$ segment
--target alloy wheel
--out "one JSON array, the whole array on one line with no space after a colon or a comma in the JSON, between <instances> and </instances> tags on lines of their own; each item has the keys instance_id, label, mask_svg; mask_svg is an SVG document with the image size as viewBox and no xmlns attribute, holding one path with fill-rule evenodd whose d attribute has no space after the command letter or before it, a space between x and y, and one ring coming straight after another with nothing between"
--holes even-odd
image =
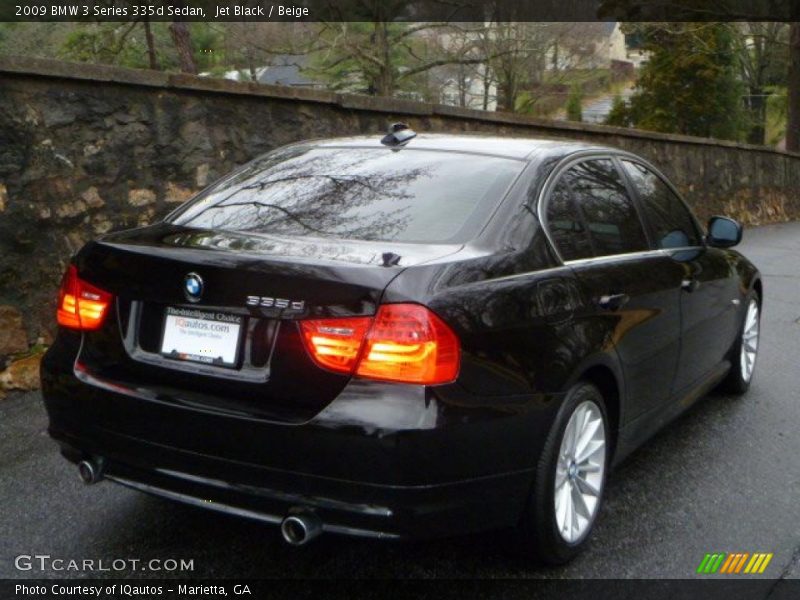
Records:
<instances>
[{"instance_id":1,"label":"alloy wheel","mask_svg":"<svg viewBox=\"0 0 800 600\"><path fill-rule=\"evenodd\" d=\"M575 543L585 536L594 520L599 506L603 487L607 445L603 413L594 402L587 400L577 406L571 416L564 431L560 447L556 469L554 496L556 522L560 536L568 543Z\"/></svg>"},{"instance_id":2,"label":"alloy wheel","mask_svg":"<svg viewBox=\"0 0 800 600\"><path fill-rule=\"evenodd\" d=\"M759 338L759 309L756 299L751 299L748 305L742 336L740 357L741 367L741 374L744 381L749 382L753 375L757 354Z\"/></svg>"}]
</instances>

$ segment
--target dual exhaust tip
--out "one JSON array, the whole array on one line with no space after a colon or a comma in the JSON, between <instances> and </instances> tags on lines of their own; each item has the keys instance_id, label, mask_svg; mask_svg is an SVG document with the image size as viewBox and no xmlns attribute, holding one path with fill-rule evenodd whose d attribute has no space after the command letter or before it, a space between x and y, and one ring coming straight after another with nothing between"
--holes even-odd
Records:
<instances>
[{"instance_id":1,"label":"dual exhaust tip","mask_svg":"<svg viewBox=\"0 0 800 600\"><path fill-rule=\"evenodd\" d=\"M83 460L78 463L78 469L79 475L84 484L89 485L97 483L103 479L103 470L104 464L102 459L96 458L92 458L90 459Z\"/></svg>"},{"instance_id":2,"label":"dual exhaust tip","mask_svg":"<svg viewBox=\"0 0 800 600\"><path fill-rule=\"evenodd\" d=\"M285 541L291 545L296 546L300 546L305 544L319 535L323 530L322 522L315 514L305 512L301 513L291 514L282 520L280 527L282 536Z\"/></svg>"},{"instance_id":3,"label":"dual exhaust tip","mask_svg":"<svg viewBox=\"0 0 800 600\"><path fill-rule=\"evenodd\" d=\"M304 512L296 512L284 518L280 525L281 535L286 542L294 546L301 546L315 538L323 531L322 521L314 513ZM77 466L80 477L84 484L89 485L95 484L103 479L104 461L100 458L91 458L80 461Z\"/></svg>"}]
</instances>

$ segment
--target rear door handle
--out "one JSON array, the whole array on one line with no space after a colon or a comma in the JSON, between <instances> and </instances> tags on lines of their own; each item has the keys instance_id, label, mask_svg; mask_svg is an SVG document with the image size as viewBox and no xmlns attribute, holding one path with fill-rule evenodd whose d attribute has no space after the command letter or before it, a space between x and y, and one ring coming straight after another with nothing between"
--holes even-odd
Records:
<instances>
[{"instance_id":1,"label":"rear door handle","mask_svg":"<svg viewBox=\"0 0 800 600\"><path fill-rule=\"evenodd\" d=\"M622 293L618 294L604 295L597 299L597 305L601 308L607 310L618 310L627 303L630 299L629 295Z\"/></svg>"},{"instance_id":2,"label":"rear door handle","mask_svg":"<svg viewBox=\"0 0 800 600\"><path fill-rule=\"evenodd\" d=\"M692 292L696 290L699 286L699 280L692 278L683 279L681 283L681 289L688 292Z\"/></svg>"}]
</instances>

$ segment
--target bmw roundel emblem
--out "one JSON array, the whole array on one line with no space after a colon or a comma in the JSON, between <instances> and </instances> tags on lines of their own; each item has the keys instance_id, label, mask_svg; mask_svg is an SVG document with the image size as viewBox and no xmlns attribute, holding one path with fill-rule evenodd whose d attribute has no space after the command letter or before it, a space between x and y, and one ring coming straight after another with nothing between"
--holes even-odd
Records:
<instances>
[{"instance_id":1,"label":"bmw roundel emblem","mask_svg":"<svg viewBox=\"0 0 800 600\"><path fill-rule=\"evenodd\" d=\"M203 291L203 280L197 273L188 273L184 279L184 291L187 298L190 302L197 302L201 299Z\"/></svg>"}]
</instances>

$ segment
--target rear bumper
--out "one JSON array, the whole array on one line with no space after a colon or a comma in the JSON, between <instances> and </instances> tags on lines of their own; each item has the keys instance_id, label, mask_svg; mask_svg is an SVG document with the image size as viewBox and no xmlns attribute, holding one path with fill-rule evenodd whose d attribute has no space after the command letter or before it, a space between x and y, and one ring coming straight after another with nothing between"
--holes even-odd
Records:
<instances>
[{"instance_id":1,"label":"rear bumper","mask_svg":"<svg viewBox=\"0 0 800 600\"><path fill-rule=\"evenodd\" d=\"M222 414L113 386L80 372L56 344L42 363L43 395L50 421L49 433L61 446L63 455L73 462L92 456L105 460L104 473L110 479L139 490L207 508L276 523L295 509L313 511L330 532L390 538L419 539L514 525L519 521L531 486L533 468L561 398L549 397L478 399L424 387L355 382L313 420L302 424L283 424Z\"/></svg>"},{"instance_id":2,"label":"rear bumper","mask_svg":"<svg viewBox=\"0 0 800 600\"><path fill-rule=\"evenodd\" d=\"M104 477L137 490L208 509L277 524L287 515L298 510L314 512L322 522L324 531L353 535L394 539L421 539L514 524L518 519L530 484L528 471L440 485L412 486L387 486L328 479L237 464L204 456L190 455L172 448L156 447L148 443L112 435L93 435L92 442L51 429L50 433L60 443L63 455L73 462L92 456L104 458Z\"/></svg>"}]
</instances>

